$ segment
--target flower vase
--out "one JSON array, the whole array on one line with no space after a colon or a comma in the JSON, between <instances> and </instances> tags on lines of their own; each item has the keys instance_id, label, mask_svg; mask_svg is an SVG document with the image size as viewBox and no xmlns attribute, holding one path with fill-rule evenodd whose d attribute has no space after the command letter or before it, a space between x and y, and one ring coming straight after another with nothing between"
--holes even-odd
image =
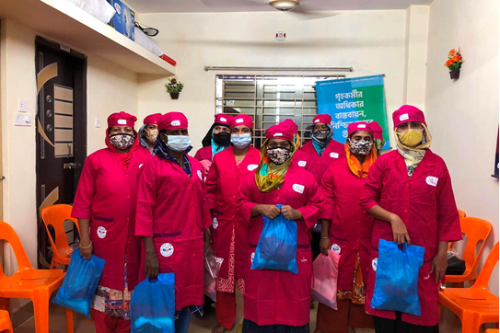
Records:
<instances>
[{"instance_id":1,"label":"flower vase","mask_svg":"<svg viewBox=\"0 0 500 333\"><path fill-rule=\"evenodd\" d=\"M171 99L176 100L180 99L179 98L179 94L181 93L170 93Z\"/></svg>"},{"instance_id":2,"label":"flower vase","mask_svg":"<svg viewBox=\"0 0 500 333\"><path fill-rule=\"evenodd\" d=\"M450 71L450 79L454 80L458 80L460 75L460 69L455 69L457 70Z\"/></svg>"}]
</instances>

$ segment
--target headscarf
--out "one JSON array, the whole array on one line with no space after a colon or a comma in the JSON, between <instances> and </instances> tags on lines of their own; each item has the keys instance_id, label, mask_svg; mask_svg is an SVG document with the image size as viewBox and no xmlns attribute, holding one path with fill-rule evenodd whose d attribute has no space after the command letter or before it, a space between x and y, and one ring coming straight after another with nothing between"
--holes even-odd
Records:
<instances>
[{"instance_id":1,"label":"headscarf","mask_svg":"<svg viewBox=\"0 0 500 333\"><path fill-rule=\"evenodd\" d=\"M283 123L283 122L273 126L266 130L266 139L263 143L260 149L261 162L260 163L256 170L255 177L256 184L260 191L266 193L271 191L281 185L288 170L294 154L296 150L295 146L293 143L293 133L288 125ZM274 138L285 140L290 142L292 148L292 152L290 158L286 162L281 165L275 165L270 159L267 153L267 149L266 147L269 140Z\"/></svg>"},{"instance_id":2,"label":"headscarf","mask_svg":"<svg viewBox=\"0 0 500 333\"><path fill-rule=\"evenodd\" d=\"M147 116L144 120L142 125L138 132L139 142L141 146L149 150L152 156L156 155L155 154L154 150L155 149L151 150L150 149L147 138L145 138L145 131L147 126L150 125L158 125L158 122L162 115L161 113L155 113L157 114L152 114Z\"/></svg>"},{"instance_id":3,"label":"headscarf","mask_svg":"<svg viewBox=\"0 0 500 333\"><path fill-rule=\"evenodd\" d=\"M374 144L376 147L377 151L377 155L380 156L381 154L382 149L385 144L385 140L383 138L383 130L381 126L375 121L373 121L369 123L369 125L373 132L373 136Z\"/></svg>"},{"instance_id":4,"label":"headscarf","mask_svg":"<svg viewBox=\"0 0 500 333\"><path fill-rule=\"evenodd\" d=\"M121 111L122 112L111 114L108 118L108 127L106 132L105 143L108 148L115 153L114 155L126 169L128 169L128 165L132 156L132 153L139 147L139 142L138 135L134 128L135 123L137 119L136 117L125 112ZM132 127L134 130L135 139L133 144L129 149L128 153L121 153L117 148L113 146L109 139L109 133L112 127L116 126L127 127Z\"/></svg>"},{"instance_id":5,"label":"headscarf","mask_svg":"<svg viewBox=\"0 0 500 333\"><path fill-rule=\"evenodd\" d=\"M319 156L322 156L323 152L330 142L330 141L333 136L333 129L331 123L332 117L328 114L319 114L314 117L310 135L312 139L312 144ZM318 139L314 135L314 125L321 123L326 124L329 131L326 138L324 142Z\"/></svg>"},{"instance_id":6,"label":"headscarf","mask_svg":"<svg viewBox=\"0 0 500 333\"><path fill-rule=\"evenodd\" d=\"M350 150L349 143L349 139L351 135L358 131L362 130L366 131L372 135L372 138L374 134L373 129L367 123L363 122L358 122L356 123L349 124L348 137L345 144L345 148L347 163L351 171L356 177L361 178L367 178L369 173L369 169L377 159L377 150L375 146L376 145L372 145L372 149L370 153L364 157L365 159L362 165L356 157Z\"/></svg>"},{"instance_id":7,"label":"headscarf","mask_svg":"<svg viewBox=\"0 0 500 333\"><path fill-rule=\"evenodd\" d=\"M218 145L213 139L214 134L214 130L216 126L221 126L225 127L230 128L231 123L232 115L222 114L216 114L215 117L214 124L210 128L205 137L203 138L202 143L203 147L211 146L212 156L212 161L215 154L216 154L228 148L229 146Z\"/></svg>"},{"instance_id":8,"label":"headscarf","mask_svg":"<svg viewBox=\"0 0 500 333\"><path fill-rule=\"evenodd\" d=\"M397 129L394 130L395 138L399 154L404 158L409 178L411 178L414 172L419 164L423 159L427 150L429 149L432 141L432 138L428 130L426 125L422 123L422 125L424 128L424 133L423 138L421 144L415 147L411 147L407 146L400 142L398 132L397 134Z\"/></svg>"}]
</instances>

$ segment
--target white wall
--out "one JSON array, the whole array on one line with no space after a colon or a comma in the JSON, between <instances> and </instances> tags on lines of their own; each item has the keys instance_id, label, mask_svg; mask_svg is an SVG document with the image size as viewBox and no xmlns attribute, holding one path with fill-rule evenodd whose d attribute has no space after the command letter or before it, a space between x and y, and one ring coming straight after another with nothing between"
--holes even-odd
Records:
<instances>
[{"instance_id":1,"label":"white wall","mask_svg":"<svg viewBox=\"0 0 500 333\"><path fill-rule=\"evenodd\" d=\"M35 121L36 105L35 39L37 33L12 21L3 19L1 29L1 100L3 173L6 178L3 184L3 219L14 227L33 266L37 265L36 173L35 126L27 127L14 126L18 98L27 99L29 104L29 113ZM111 113L123 110L137 115L138 95L137 74L91 54L87 54L88 58L87 91L87 109L88 117L87 150L89 154L105 146L104 142L107 116ZM5 266L8 275L17 269L13 254L7 251ZM94 127L96 117L101 119L102 125L100 129ZM19 305L18 300L13 300L12 305L14 309Z\"/></svg>"},{"instance_id":2,"label":"white wall","mask_svg":"<svg viewBox=\"0 0 500 333\"><path fill-rule=\"evenodd\" d=\"M355 71L351 73L344 73L349 77L379 74L385 74L387 109L390 113L403 104L406 15L406 10L393 11L356 11L327 13L328 17L320 19L304 20L291 13L274 12L250 13L229 13L141 14L141 23L160 29L160 34L155 38L166 53L178 62L177 78L186 85L178 101L171 101L164 88L165 80L151 76L140 76L139 111L141 117L153 112L184 111L190 120L190 134L196 150L201 146L201 141L212 122L215 111L215 75L228 73L204 72L204 66L241 66L320 67L353 66ZM285 42L276 42L275 35L277 31L286 31L287 37ZM245 72L250 75L262 73Z\"/></svg>"},{"instance_id":3,"label":"white wall","mask_svg":"<svg viewBox=\"0 0 500 333\"><path fill-rule=\"evenodd\" d=\"M426 116L433 139L432 149L444 158L450 171L458 206L466 212L468 216L478 217L492 222L494 229L487 243L485 258L499 238L499 181L491 177L494 170L495 154L499 115L499 0L435 0L430 7L430 14L426 90ZM449 79L448 69L444 66L449 50L459 46L465 60L459 80L455 82ZM498 270L492 277L491 287L498 296Z\"/></svg>"}]
</instances>

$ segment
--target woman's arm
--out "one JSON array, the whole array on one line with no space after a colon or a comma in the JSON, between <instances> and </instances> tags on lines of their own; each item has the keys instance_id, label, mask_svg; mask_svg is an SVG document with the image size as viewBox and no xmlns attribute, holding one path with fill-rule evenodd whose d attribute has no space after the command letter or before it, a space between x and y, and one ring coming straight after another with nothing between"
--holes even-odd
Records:
<instances>
[{"instance_id":1,"label":"woman's arm","mask_svg":"<svg viewBox=\"0 0 500 333\"><path fill-rule=\"evenodd\" d=\"M90 220L88 219L78 219L79 226L80 232L80 254L83 258L87 259L91 259L92 254L93 250L93 245L90 239L89 230L89 224Z\"/></svg>"}]
</instances>

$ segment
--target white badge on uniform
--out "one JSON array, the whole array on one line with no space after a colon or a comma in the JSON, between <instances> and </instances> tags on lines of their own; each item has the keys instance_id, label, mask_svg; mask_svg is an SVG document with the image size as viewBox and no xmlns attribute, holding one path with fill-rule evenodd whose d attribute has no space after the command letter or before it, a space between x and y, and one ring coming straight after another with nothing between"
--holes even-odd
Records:
<instances>
[{"instance_id":1,"label":"white badge on uniform","mask_svg":"<svg viewBox=\"0 0 500 333\"><path fill-rule=\"evenodd\" d=\"M216 229L217 229L219 224L218 223L217 217L216 219L214 216L213 223L213 228Z\"/></svg>"},{"instance_id":2,"label":"white badge on uniform","mask_svg":"<svg viewBox=\"0 0 500 333\"><path fill-rule=\"evenodd\" d=\"M126 119L120 119L116 122L120 125L126 125L127 123Z\"/></svg>"},{"instance_id":3,"label":"white badge on uniform","mask_svg":"<svg viewBox=\"0 0 500 333\"><path fill-rule=\"evenodd\" d=\"M300 167L305 167L307 165L307 161L299 161L298 164Z\"/></svg>"},{"instance_id":4,"label":"white badge on uniform","mask_svg":"<svg viewBox=\"0 0 500 333\"><path fill-rule=\"evenodd\" d=\"M163 257L168 257L172 256L174 252L174 248L172 244L168 243L164 243L160 248L160 252Z\"/></svg>"},{"instance_id":5,"label":"white badge on uniform","mask_svg":"<svg viewBox=\"0 0 500 333\"><path fill-rule=\"evenodd\" d=\"M358 124L357 128L366 128L366 124Z\"/></svg>"},{"instance_id":6,"label":"white badge on uniform","mask_svg":"<svg viewBox=\"0 0 500 333\"><path fill-rule=\"evenodd\" d=\"M225 122L227 122L227 119L223 117L222 118L221 116L220 121Z\"/></svg>"},{"instance_id":7,"label":"white badge on uniform","mask_svg":"<svg viewBox=\"0 0 500 333\"><path fill-rule=\"evenodd\" d=\"M142 168L143 164L141 164L140 163L139 168Z\"/></svg>"},{"instance_id":8,"label":"white badge on uniform","mask_svg":"<svg viewBox=\"0 0 500 333\"><path fill-rule=\"evenodd\" d=\"M180 126L181 124L182 123L178 120L175 120L171 122L171 126Z\"/></svg>"},{"instance_id":9,"label":"white badge on uniform","mask_svg":"<svg viewBox=\"0 0 500 333\"><path fill-rule=\"evenodd\" d=\"M372 261L372 268L375 272L377 271L378 259L379 258L374 258Z\"/></svg>"},{"instance_id":10,"label":"white badge on uniform","mask_svg":"<svg viewBox=\"0 0 500 333\"><path fill-rule=\"evenodd\" d=\"M406 114L402 114L399 119L400 121L404 121L409 119L409 115L407 112Z\"/></svg>"},{"instance_id":11,"label":"white badge on uniform","mask_svg":"<svg viewBox=\"0 0 500 333\"><path fill-rule=\"evenodd\" d=\"M247 168L249 170L247 171L252 171L256 169L258 166L257 164L249 164Z\"/></svg>"},{"instance_id":12,"label":"white badge on uniform","mask_svg":"<svg viewBox=\"0 0 500 333\"><path fill-rule=\"evenodd\" d=\"M331 154L330 152L330 157L333 158L339 158L339 153L334 153L333 151Z\"/></svg>"},{"instance_id":13,"label":"white badge on uniform","mask_svg":"<svg viewBox=\"0 0 500 333\"><path fill-rule=\"evenodd\" d=\"M331 250L336 253L340 255L341 251L341 247L337 244L333 244L331 247Z\"/></svg>"},{"instance_id":14,"label":"white badge on uniform","mask_svg":"<svg viewBox=\"0 0 500 333\"><path fill-rule=\"evenodd\" d=\"M244 121L244 119L240 118L238 119L236 119L236 123L243 123Z\"/></svg>"},{"instance_id":15,"label":"white badge on uniform","mask_svg":"<svg viewBox=\"0 0 500 333\"><path fill-rule=\"evenodd\" d=\"M202 180L203 182L203 175L201 171L199 170L198 169L197 174L201 181Z\"/></svg>"},{"instance_id":16,"label":"white badge on uniform","mask_svg":"<svg viewBox=\"0 0 500 333\"><path fill-rule=\"evenodd\" d=\"M297 184L293 184L292 188L293 188L294 191L298 193L303 194L305 187L304 185Z\"/></svg>"},{"instance_id":17,"label":"white badge on uniform","mask_svg":"<svg viewBox=\"0 0 500 333\"><path fill-rule=\"evenodd\" d=\"M98 237L102 239L106 237L107 233L107 231L104 227L100 226L102 227L98 227L97 232Z\"/></svg>"},{"instance_id":18,"label":"white badge on uniform","mask_svg":"<svg viewBox=\"0 0 500 333\"><path fill-rule=\"evenodd\" d=\"M251 263L253 263L255 255L255 252L251 253Z\"/></svg>"},{"instance_id":19,"label":"white badge on uniform","mask_svg":"<svg viewBox=\"0 0 500 333\"><path fill-rule=\"evenodd\" d=\"M426 183L429 185L436 187L438 182L438 178L433 176L428 176L426 179Z\"/></svg>"}]
</instances>

